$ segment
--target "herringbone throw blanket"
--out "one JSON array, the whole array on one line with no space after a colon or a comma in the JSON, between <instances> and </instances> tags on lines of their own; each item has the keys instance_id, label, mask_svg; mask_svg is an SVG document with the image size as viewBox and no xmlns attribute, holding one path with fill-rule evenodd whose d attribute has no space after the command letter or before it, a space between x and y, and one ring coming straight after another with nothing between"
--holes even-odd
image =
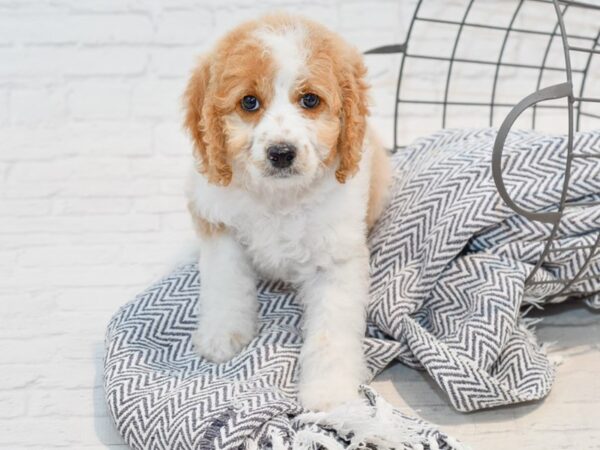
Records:
<instances>
[{"instance_id":1,"label":"herringbone throw blanket","mask_svg":"<svg viewBox=\"0 0 600 450\"><path fill-rule=\"evenodd\" d=\"M458 411L470 411L542 398L550 391L555 370L542 346L538 345L522 312L527 304L540 305L559 285L534 284L525 289L524 282L539 257L552 227L515 216L498 196L491 175L491 153L495 133L494 129L446 131L419 140L394 156L396 178L391 203L370 237L372 282L369 327L364 349L373 375L395 359L428 372ZM277 282L261 282L258 288L261 326L259 335L235 359L217 366L196 356L189 338L196 324L195 308L201 276L192 264L183 266L126 304L113 318L108 328L105 367L106 396L111 414L126 442L135 449L326 448L433 449L461 448L460 444L421 420L402 415L365 386L365 402L323 415L304 412L295 398L297 364L301 343L301 307L292 288ZM561 194L566 153L566 138L545 136L529 132L512 132L507 139L504 177L510 194L519 205L532 210L545 210L558 202ZM600 207L570 207L559 230L555 249L534 282L570 277L581 268L586 247L595 242L600 224ZM600 199L599 159L580 157L574 159L568 198L577 202ZM600 156L600 132L577 135L575 153ZM599 271L600 258L590 263L576 291L589 293L600 286L585 276ZM581 251L561 252L567 246L582 247Z\"/></svg>"}]
</instances>

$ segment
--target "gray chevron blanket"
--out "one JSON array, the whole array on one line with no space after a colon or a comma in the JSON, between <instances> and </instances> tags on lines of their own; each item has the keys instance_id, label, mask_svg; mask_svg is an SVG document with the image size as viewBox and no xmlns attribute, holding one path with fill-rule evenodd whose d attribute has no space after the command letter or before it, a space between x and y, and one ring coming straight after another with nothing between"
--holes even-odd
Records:
<instances>
[{"instance_id":1,"label":"gray chevron blanket","mask_svg":"<svg viewBox=\"0 0 600 450\"><path fill-rule=\"evenodd\" d=\"M498 196L491 175L491 150L496 131L486 130L447 130L419 140L394 156L395 181L391 203L370 236L372 282L369 324L364 349L373 376L394 359L427 371L457 410L468 411L543 398L549 392L556 372L543 347L537 343L523 311L527 305L540 305L561 286L556 283L542 283L574 275L582 266L586 247L596 242L600 225L600 207L570 207L559 229L556 247L530 287L523 284L541 253L551 227L516 216ZM202 276L192 263L176 270L120 309L109 323L106 339L105 382L107 404L118 429L133 449L327 448L428 449L462 448L460 444L422 420L404 415L364 386L365 401L327 413L305 412L296 400L295 376L302 339L300 329L303 312L293 289L281 283L264 281L259 284L260 332L251 344L229 363L216 365L203 360L193 351L190 336L196 324L195 305ZM510 194L520 206L539 211L554 207L561 195L567 139L528 132L510 133L505 147L505 178ZM598 159L582 157L574 159L568 197L577 202L600 199L600 174ZM600 155L600 132L577 135L575 153ZM600 288L599 283L586 276L571 290L585 295ZM588 264L586 274L600 273L600 257ZM591 306L600 306L597 296L587 300ZM564 252L559 249L574 246L582 250Z\"/></svg>"}]
</instances>

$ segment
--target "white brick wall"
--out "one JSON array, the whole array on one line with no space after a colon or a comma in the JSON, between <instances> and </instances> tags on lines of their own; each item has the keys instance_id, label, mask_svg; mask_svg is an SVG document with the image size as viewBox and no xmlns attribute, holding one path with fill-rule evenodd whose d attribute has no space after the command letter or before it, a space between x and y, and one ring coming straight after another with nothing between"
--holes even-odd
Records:
<instances>
[{"instance_id":1,"label":"white brick wall","mask_svg":"<svg viewBox=\"0 0 600 450\"><path fill-rule=\"evenodd\" d=\"M169 268L193 237L181 192L190 146L181 129L180 98L187 76L198 54L232 25L265 11L279 9L301 12L334 27L363 49L400 40L404 30L396 25L410 12L410 2L319 0L268 0L257 6L254 0L211 1L193 0L0 0L0 305L0 449L46 449L62 446L79 449L124 448L110 421L104 404L101 383L104 329L113 311ZM393 96L396 59L371 58L375 86Z\"/></svg>"}]
</instances>

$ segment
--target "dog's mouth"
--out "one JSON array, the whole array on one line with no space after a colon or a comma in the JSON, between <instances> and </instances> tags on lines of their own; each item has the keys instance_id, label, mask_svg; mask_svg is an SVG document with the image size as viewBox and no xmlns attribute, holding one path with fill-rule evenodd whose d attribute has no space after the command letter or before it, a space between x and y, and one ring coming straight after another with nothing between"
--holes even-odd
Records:
<instances>
[{"instance_id":1,"label":"dog's mouth","mask_svg":"<svg viewBox=\"0 0 600 450\"><path fill-rule=\"evenodd\" d=\"M268 168L265 172L265 177L282 179L300 175L300 173L297 169L293 167L287 168Z\"/></svg>"}]
</instances>

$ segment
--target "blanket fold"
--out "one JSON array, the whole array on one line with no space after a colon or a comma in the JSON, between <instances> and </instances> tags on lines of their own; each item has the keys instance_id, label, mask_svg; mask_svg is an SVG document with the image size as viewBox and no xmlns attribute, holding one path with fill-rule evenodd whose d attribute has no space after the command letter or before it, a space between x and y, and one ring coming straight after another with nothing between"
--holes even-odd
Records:
<instances>
[{"instance_id":1,"label":"blanket fold","mask_svg":"<svg viewBox=\"0 0 600 450\"><path fill-rule=\"evenodd\" d=\"M543 398L550 390L556 372L543 347L538 344L522 312L524 305L540 305L562 288L562 282L582 271L579 281L570 288L571 295L586 297L600 290L600 282L591 275L600 273L600 255L585 264L586 254L599 237L600 206L576 206L600 198L600 177L596 158L574 158L567 198L572 203L556 232L557 239L543 266L526 285L553 227L514 215L497 194L491 172L491 152L496 132L491 129L476 130L445 130L421 139L394 156L395 178L390 204L369 237L371 253L371 299L365 353L373 377L395 359L428 372L456 409L463 412ZM364 387L365 401L323 415L304 411L296 400L296 366L302 342L301 329L302 309L295 292L276 282L259 283L260 331L251 344L229 362L216 366L196 356L189 338L195 326L195 305L202 276L192 263L178 269L122 307L108 326L105 371L106 396L110 411L125 441L135 449L317 448L458 449L462 445L425 422L396 411L368 387ZM504 151L504 177L508 191L517 204L534 211L552 210L559 202L563 187L567 138L518 131L509 133ZM600 155L600 132L577 134L574 144L575 152ZM590 306L600 306L597 294L586 299Z\"/></svg>"}]
</instances>

